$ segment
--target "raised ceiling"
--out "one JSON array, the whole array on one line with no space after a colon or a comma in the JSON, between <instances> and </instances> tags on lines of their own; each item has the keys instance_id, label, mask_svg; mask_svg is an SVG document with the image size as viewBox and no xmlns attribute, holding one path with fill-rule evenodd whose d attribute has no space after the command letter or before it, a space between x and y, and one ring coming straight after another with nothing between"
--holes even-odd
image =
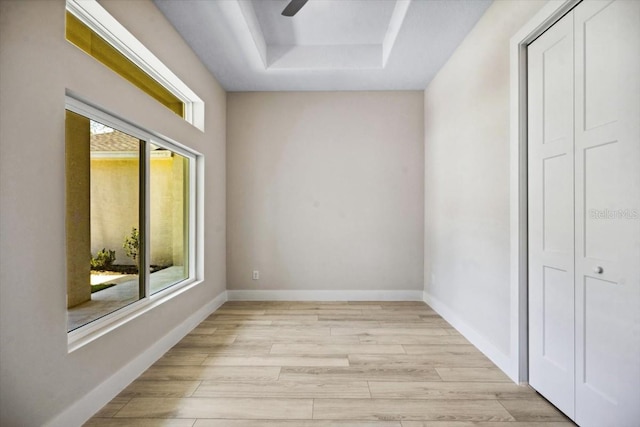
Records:
<instances>
[{"instance_id":1,"label":"raised ceiling","mask_svg":"<svg viewBox=\"0 0 640 427\"><path fill-rule=\"evenodd\" d=\"M266 42L275 45L334 45L357 44L382 44L385 34L397 1L350 0L346 1L309 1L294 18L289 18L281 15L282 5L286 5L287 1L282 2L270 0L251 0Z\"/></svg>"},{"instance_id":2,"label":"raised ceiling","mask_svg":"<svg viewBox=\"0 0 640 427\"><path fill-rule=\"evenodd\" d=\"M471 29L490 4L492 0L311 0L293 17L285 17L280 14L290 0L154 0L159 8L227 91L346 90L409 90L424 89Z\"/></svg>"}]
</instances>

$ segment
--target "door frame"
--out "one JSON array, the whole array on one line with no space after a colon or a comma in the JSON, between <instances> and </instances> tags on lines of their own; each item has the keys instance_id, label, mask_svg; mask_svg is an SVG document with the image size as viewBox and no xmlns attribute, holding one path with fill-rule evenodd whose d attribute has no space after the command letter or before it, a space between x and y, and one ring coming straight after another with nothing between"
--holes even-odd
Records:
<instances>
[{"instance_id":1,"label":"door frame","mask_svg":"<svg viewBox=\"0 0 640 427\"><path fill-rule=\"evenodd\" d=\"M517 383L528 383L528 195L527 142L527 46L578 4L582 0L551 0L510 39L510 202L510 341L511 365L507 374Z\"/></svg>"}]
</instances>

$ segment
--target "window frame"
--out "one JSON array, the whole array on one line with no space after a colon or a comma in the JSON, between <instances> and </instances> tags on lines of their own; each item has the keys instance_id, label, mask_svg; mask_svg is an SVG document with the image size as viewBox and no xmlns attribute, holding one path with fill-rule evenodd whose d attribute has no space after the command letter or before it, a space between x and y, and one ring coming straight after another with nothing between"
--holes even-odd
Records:
<instances>
[{"instance_id":1,"label":"window frame","mask_svg":"<svg viewBox=\"0 0 640 427\"><path fill-rule=\"evenodd\" d=\"M94 106L66 94L65 109L99 122L143 141L140 160L140 170L144 172L138 184L141 192L144 192L144 216L140 215L140 229L144 228L143 256L139 279L144 284L145 296L129 304L75 329L67 332L68 351L71 352L130 321L195 286L203 281L203 249L202 240L204 236L200 212L203 206L203 194L202 190L204 158L202 154L174 140L142 128ZM175 152L188 159L189 168L188 205L188 257L188 277L153 294L150 291L150 271L149 267L150 255L150 196L150 144Z\"/></svg>"}]
</instances>

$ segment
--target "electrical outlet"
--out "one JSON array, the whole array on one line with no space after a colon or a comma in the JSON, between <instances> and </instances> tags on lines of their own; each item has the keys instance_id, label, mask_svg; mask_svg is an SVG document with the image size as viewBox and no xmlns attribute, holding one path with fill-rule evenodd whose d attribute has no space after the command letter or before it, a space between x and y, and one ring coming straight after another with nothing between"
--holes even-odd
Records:
<instances>
[{"instance_id":1,"label":"electrical outlet","mask_svg":"<svg viewBox=\"0 0 640 427\"><path fill-rule=\"evenodd\" d=\"M252 279L255 280L259 280L259 272L258 270L254 270L252 274Z\"/></svg>"}]
</instances>

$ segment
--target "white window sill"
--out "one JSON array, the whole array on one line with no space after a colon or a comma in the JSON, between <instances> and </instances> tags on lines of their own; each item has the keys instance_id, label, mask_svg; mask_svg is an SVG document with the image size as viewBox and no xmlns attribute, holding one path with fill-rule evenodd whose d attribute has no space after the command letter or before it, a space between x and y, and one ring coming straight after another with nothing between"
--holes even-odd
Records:
<instances>
[{"instance_id":1,"label":"white window sill","mask_svg":"<svg viewBox=\"0 0 640 427\"><path fill-rule=\"evenodd\" d=\"M128 323L134 319L148 312L158 306L189 290L203 282L200 278L176 284L149 297L144 298L83 326L68 333L68 352L70 353L84 346L110 332Z\"/></svg>"}]
</instances>

